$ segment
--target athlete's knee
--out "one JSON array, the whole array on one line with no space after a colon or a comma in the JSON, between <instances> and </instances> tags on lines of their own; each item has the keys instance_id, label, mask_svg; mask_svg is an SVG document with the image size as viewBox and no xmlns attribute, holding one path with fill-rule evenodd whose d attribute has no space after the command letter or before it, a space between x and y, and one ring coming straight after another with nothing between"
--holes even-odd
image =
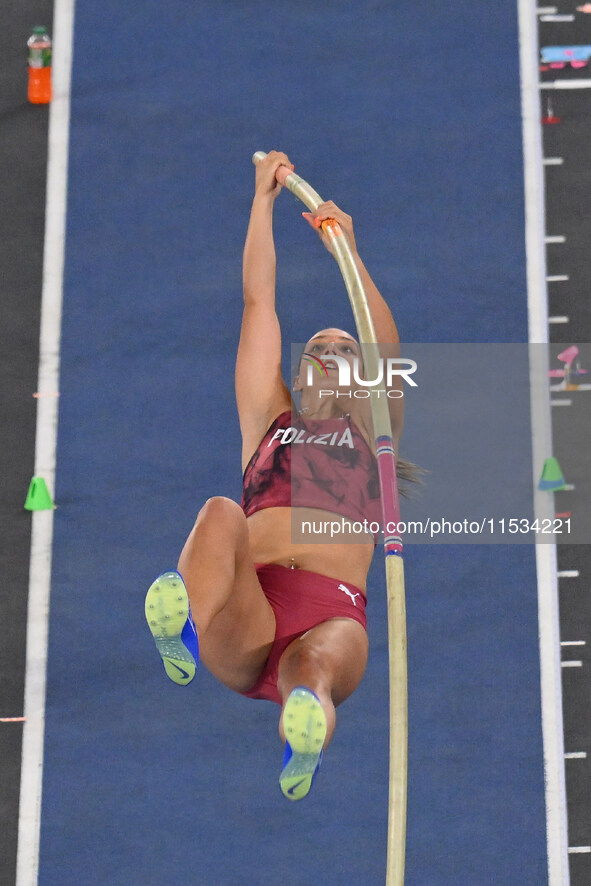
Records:
<instances>
[{"instance_id":1,"label":"athlete's knee","mask_svg":"<svg viewBox=\"0 0 591 886\"><path fill-rule=\"evenodd\" d=\"M206 522L210 523L219 530L230 525L242 525L245 521L245 516L240 506L234 500L221 496L215 496L208 499L201 508L197 517L196 526Z\"/></svg>"},{"instance_id":2,"label":"athlete's knee","mask_svg":"<svg viewBox=\"0 0 591 886\"><path fill-rule=\"evenodd\" d=\"M306 638L302 637L291 643L282 656L279 665L279 682L283 678L287 683L305 681L313 682L317 686L329 681L329 676L326 672L326 660L320 649Z\"/></svg>"},{"instance_id":3,"label":"athlete's knee","mask_svg":"<svg viewBox=\"0 0 591 886\"><path fill-rule=\"evenodd\" d=\"M284 653L280 661L277 686L284 705L292 690L298 686L305 686L310 689L318 696L327 720L327 733L325 743L325 747L330 740L334 731L336 720L335 706L332 696L332 676L326 668L326 659L319 647L311 642L306 642L306 638L301 638L292 643ZM282 714L279 724L279 731L281 738L285 741L285 734Z\"/></svg>"},{"instance_id":4,"label":"athlete's knee","mask_svg":"<svg viewBox=\"0 0 591 886\"><path fill-rule=\"evenodd\" d=\"M351 695L362 679L367 660L367 636L355 622L347 622L342 625L329 624L321 625L289 645L280 662L278 685L281 693L289 692L293 686L301 684L307 685L323 698L328 696L335 705L339 705Z\"/></svg>"}]
</instances>

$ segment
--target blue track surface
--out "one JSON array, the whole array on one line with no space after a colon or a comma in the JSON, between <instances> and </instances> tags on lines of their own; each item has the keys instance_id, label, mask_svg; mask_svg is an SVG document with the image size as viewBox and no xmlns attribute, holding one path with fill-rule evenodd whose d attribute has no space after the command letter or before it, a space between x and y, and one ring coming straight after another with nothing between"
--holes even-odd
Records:
<instances>
[{"instance_id":1,"label":"blue track surface","mask_svg":"<svg viewBox=\"0 0 591 886\"><path fill-rule=\"evenodd\" d=\"M371 657L367 675L356 695L340 709L338 730L308 801L286 804L277 785L282 754L275 706L245 700L222 688L203 670L192 686L178 689L165 679L143 619L143 595L156 574L174 564L198 509L208 496L240 494L239 433L233 395L233 367L241 313L241 255L253 185L252 152L286 149L304 178L354 216L360 252L398 319L403 341L527 341L517 25L514 4L378 2L271 4L259 2L78 3L76 11L54 574L52 586L40 886L159 886L166 881L214 886L378 884L384 881L387 802L387 644L383 563L376 557L369 584ZM407 886L540 886L547 882L534 555L529 547L410 546L406 560L410 679L410 740ZM286 346L329 324L353 328L341 277L299 214L302 208L286 193L277 205L278 305ZM518 458L529 463L530 438L513 441Z\"/></svg>"}]
</instances>

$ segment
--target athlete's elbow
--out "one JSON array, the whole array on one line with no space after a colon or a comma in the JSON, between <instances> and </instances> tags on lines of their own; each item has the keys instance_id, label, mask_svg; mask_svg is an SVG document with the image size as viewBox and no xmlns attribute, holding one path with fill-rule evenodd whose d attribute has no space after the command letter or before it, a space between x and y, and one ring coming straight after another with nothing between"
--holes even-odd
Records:
<instances>
[{"instance_id":1,"label":"athlete's elbow","mask_svg":"<svg viewBox=\"0 0 591 886\"><path fill-rule=\"evenodd\" d=\"M243 297L245 306L248 307L270 306L274 308L275 300L275 291L274 286L265 285L264 283L254 282L245 282L243 288Z\"/></svg>"}]
</instances>

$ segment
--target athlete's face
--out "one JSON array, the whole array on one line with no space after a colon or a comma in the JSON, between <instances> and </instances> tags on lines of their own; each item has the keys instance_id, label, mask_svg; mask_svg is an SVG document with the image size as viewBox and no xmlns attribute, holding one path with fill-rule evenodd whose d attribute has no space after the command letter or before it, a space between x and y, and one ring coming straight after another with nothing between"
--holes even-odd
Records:
<instances>
[{"instance_id":1,"label":"athlete's face","mask_svg":"<svg viewBox=\"0 0 591 886\"><path fill-rule=\"evenodd\" d=\"M318 332L306 343L303 356L300 362L299 375L296 381L295 390L301 390L299 381L309 361L305 359L305 355L321 358L329 377L334 376L335 384L338 373L338 367L336 362L331 362L329 355L333 354L346 359L352 365L355 358L361 356L360 347L355 338L343 330L335 328L328 328Z\"/></svg>"},{"instance_id":2,"label":"athlete's face","mask_svg":"<svg viewBox=\"0 0 591 886\"><path fill-rule=\"evenodd\" d=\"M360 357L360 348L358 343L351 335L344 331L334 328L328 328L316 333L307 343L305 347L305 352L314 356L320 356L323 354L333 354L345 357L350 363L356 357ZM329 363L329 360L324 360L325 364Z\"/></svg>"}]
</instances>

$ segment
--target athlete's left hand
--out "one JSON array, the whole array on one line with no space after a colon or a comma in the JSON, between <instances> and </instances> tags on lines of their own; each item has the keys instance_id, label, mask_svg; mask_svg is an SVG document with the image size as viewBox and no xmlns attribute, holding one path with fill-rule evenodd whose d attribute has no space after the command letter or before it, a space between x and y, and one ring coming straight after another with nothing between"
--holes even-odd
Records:
<instances>
[{"instance_id":1,"label":"athlete's left hand","mask_svg":"<svg viewBox=\"0 0 591 886\"><path fill-rule=\"evenodd\" d=\"M319 206L313 213L307 212L301 213L307 222L317 231L324 245L329 252L333 255L332 241L322 229L321 222L327 219L334 219L342 229L347 239L349 245L353 253L356 254L357 250L353 228L353 222L352 217L345 213L332 201L327 201Z\"/></svg>"}]
</instances>

